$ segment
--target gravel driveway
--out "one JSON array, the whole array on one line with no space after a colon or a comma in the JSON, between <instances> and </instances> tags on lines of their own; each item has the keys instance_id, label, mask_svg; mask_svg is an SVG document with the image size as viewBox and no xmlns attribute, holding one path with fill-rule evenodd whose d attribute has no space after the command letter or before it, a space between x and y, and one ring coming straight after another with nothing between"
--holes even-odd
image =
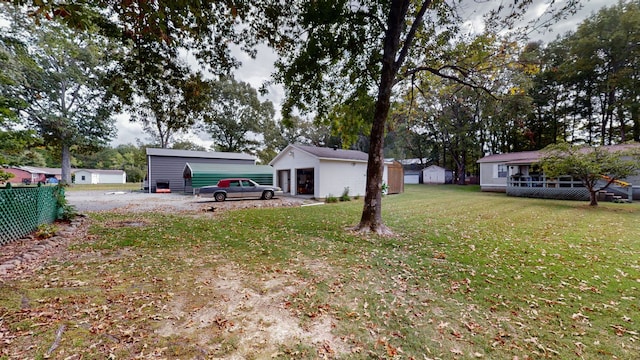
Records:
<instances>
[{"instance_id":1,"label":"gravel driveway","mask_svg":"<svg viewBox=\"0 0 640 360\"><path fill-rule=\"evenodd\" d=\"M137 191L67 191L65 194L69 204L74 205L79 213L105 211L140 212L167 212L172 213L186 211L202 211L209 210L213 207L217 210L235 209L239 208L282 207L300 206L306 203L313 203L313 200L287 196L282 196L269 200L229 200L222 202L216 202L212 199L195 197L197 196L172 193L168 194L148 193Z\"/></svg>"}]
</instances>

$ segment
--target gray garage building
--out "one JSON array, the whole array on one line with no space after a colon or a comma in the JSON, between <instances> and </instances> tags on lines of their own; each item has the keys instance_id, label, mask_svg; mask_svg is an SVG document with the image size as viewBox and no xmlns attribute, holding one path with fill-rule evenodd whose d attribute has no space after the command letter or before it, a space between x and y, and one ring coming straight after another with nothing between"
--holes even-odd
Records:
<instances>
[{"instance_id":1,"label":"gray garage building","mask_svg":"<svg viewBox=\"0 0 640 360\"><path fill-rule=\"evenodd\" d=\"M152 192L161 191L169 188L171 192L177 192L181 193L186 191L183 175L183 171L187 163L196 164L226 164L249 165L255 165L257 159L252 155L240 153L195 151L153 148L146 148L147 162L147 182L148 186L145 190Z\"/></svg>"}]
</instances>

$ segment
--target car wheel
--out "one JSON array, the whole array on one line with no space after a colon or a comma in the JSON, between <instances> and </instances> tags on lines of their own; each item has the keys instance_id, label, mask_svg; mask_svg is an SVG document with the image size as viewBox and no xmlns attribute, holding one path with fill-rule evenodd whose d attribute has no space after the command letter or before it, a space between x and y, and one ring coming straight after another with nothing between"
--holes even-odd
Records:
<instances>
[{"instance_id":1,"label":"car wheel","mask_svg":"<svg viewBox=\"0 0 640 360\"><path fill-rule=\"evenodd\" d=\"M268 200L273 198L273 192L269 191L265 191L263 194L262 198L265 200Z\"/></svg>"},{"instance_id":2,"label":"car wheel","mask_svg":"<svg viewBox=\"0 0 640 360\"><path fill-rule=\"evenodd\" d=\"M219 202L221 202L225 200L226 199L226 195L223 193L217 193L214 195L214 199Z\"/></svg>"}]
</instances>

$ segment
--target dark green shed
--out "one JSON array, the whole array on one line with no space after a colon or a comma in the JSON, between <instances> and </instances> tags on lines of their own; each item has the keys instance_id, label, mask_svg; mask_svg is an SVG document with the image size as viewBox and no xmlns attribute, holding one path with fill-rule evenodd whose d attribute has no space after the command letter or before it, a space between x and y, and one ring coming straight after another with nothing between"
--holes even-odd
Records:
<instances>
[{"instance_id":1,"label":"dark green shed","mask_svg":"<svg viewBox=\"0 0 640 360\"><path fill-rule=\"evenodd\" d=\"M185 192L193 192L193 189L211 185L216 185L219 180L226 178L249 178L262 185L274 185L274 168L268 165L252 165L230 164L215 164L193 163L186 163L183 172L183 176L185 183Z\"/></svg>"}]
</instances>

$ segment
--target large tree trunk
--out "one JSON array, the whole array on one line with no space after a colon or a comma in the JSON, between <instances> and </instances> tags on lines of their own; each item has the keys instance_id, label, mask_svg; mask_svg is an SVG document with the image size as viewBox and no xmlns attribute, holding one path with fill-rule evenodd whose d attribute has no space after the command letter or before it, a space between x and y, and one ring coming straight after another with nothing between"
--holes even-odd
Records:
<instances>
[{"instance_id":1,"label":"large tree trunk","mask_svg":"<svg viewBox=\"0 0 640 360\"><path fill-rule=\"evenodd\" d=\"M400 38L410 0L393 0L391 5L384 42L381 77L375 109L370 139L365 197L363 210L360 222L356 230L364 232L374 232L385 236L392 233L382 222L381 192L384 161L383 155L384 141L384 130L390 107L391 94L399 64L396 64L396 59L400 46Z\"/></svg>"},{"instance_id":2,"label":"large tree trunk","mask_svg":"<svg viewBox=\"0 0 640 360\"><path fill-rule=\"evenodd\" d=\"M466 154L463 150L463 153L459 155L460 159L455 162L457 162L458 176L458 185L466 185Z\"/></svg>"},{"instance_id":3,"label":"large tree trunk","mask_svg":"<svg viewBox=\"0 0 640 360\"><path fill-rule=\"evenodd\" d=\"M634 142L640 142L640 108L637 104L633 104L631 107L631 118L633 129L633 133L632 137Z\"/></svg>"},{"instance_id":4,"label":"large tree trunk","mask_svg":"<svg viewBox=\"0 0 640 360\"><path fill-rule=\"evenodd\" d=\"M594 190L590 190L590 206L597 206L598 204L597 196L597 192Z\"/></svg>"},{"instance_id":5,"label":"large tree trunk","mask_svg":"<svg viewBox=\"0 0 640 360\"><path fill-rule=\"evenodd\" d=\"M69 145L63 143L61 150L62 156L61 177L61 181L63 185L68 185L72 183L71 170L71 158Z\"/></svg>"}]
</instances>

